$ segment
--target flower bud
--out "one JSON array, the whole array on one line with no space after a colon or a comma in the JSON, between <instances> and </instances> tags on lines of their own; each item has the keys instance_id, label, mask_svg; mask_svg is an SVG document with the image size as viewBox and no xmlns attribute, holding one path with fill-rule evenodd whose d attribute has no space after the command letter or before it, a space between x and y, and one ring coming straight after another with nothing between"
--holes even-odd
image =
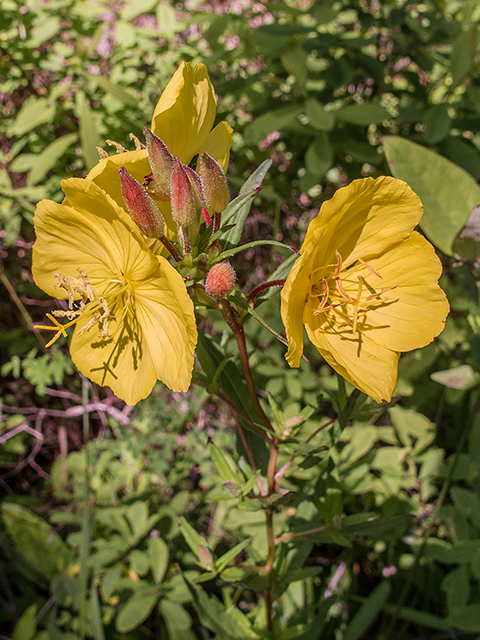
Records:
<instances>
[{"instance_id":1,"label":"flower bud","mask_svg":"<svg viewBox=\"0 0 480 640\"><path fill-rule=\"evenodd\" d=\"M156 182L164 194L170 194L170 189L171 179L174 163L173 157L167 147L160 138L155 135L151 130L145 127L144 132L146 139L147 150L150 166Z\"/></svg>"},{"instance_id":2,"label":"flower bud","mask_svg":"<svg viewBox=\"0 0 480 640\"><path fill-rule=\"evenodd\" d=\"M165 231L165 223L162 214L152 199L144 188L133 177L129 175L125 167L120 167L119 172L121 181L123 198L127 209L131 217L146 237L153 238L159 238L163 236Z\"/></svg>"},{"instance_id":3,"label":"flower bud","mask_svg":"<svg viewBox=\"0 0 480 640\"><path fill-rule=\"evenodd\" d=\"M205 200L204 196L202 183L199 176L193 169L188 166L184 165L184 169L190 182L195 198L195 202L198 213L201 211L205 204Z\"/></svg>"},{"instance_id":4,"label":"flower bud","mask_svg":"<svg viewBox=\"0 0 480 640\"><path fill-rule=\"evenodd\" d=\"M212 266L207 275L205 285L205 291L214 300L218 301L226 297L232 290L236 281L236 274L229 262L221 262Z\"/></svg>"},{"instance_id":5,"label":"flower bud","mask_svg":"<svg viewBox=\"0 0 480 640\"><path fill-rule=\"evenodd\" d=\"M174 221L179 225L183 227L187 227L197 220L197 210L195 200L195 195L184 167L175 156L173 170L171 178L171 185L170 189L172 216Z\"/></svg>"},{"instance_id":6,"label":"flower bud","mask_svg":"<svg viewBox=\"0 0 480 640\"><path fill-rule=\"evenodd\" d=\"M225 209L229 202L230 197L229 193L228 184L223 170L217 162L210 156L204 152L199 156L197 169L202 182L206 205L215 212L220 213Z\"/></svg>"}]
</instances>

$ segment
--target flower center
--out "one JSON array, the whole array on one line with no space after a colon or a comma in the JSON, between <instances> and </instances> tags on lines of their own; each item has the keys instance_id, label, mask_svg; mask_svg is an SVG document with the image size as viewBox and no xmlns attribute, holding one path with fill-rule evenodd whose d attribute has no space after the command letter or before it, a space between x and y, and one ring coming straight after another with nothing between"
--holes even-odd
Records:
<instances>
[{"instance_id":1,"label":"flower center","mask_svg":"<svg viewBox=\"0 0 480 640\"><path fill-rule=\"evenodd\" d=\"M120 288L116 287L106 296L99 296L90 282L85 270L81 268L77 268L78 277L55 273L59 283L54 287L64 289L68 295L68 310L56 310L45 315L52 321L54 325L35 325L36 329L55 331L55 335L45 347L51 346L61 336L67 336L66 329L76 324L81 317L89 317L86 323L78 332L78 336L82 335L98 323L100 331L98 336L100 340L106 340L110 337L108 333L109 320L114 316L112 312L116 300L130 285L123 279L110 281L121 284ZM66 318L70 321L62 325L56 318Z\"/></svg>"},{"instance_id":2,"label":"flower center","mask_svg":"<svg viewBox=\"0 0 480 640\"><path fill-rule=\"evenodd\" d=\"M381 297L387 292L397 287L394 286L377 290L362 276L358 275L355 280L351 275L351 265L342 271L342 256L336 251L337 263L318 268L314 271L322 270L324 274L322 278L311 286L310 296L319 298L318 306L312 313L317 316L325 313L325 318L336 331L348 329L353 335L358 336L360 322L365 329L367 313L391 301ZM360 258L357 261L378 279L382 279L382 275Z\"/></svg>"}]
</instances>

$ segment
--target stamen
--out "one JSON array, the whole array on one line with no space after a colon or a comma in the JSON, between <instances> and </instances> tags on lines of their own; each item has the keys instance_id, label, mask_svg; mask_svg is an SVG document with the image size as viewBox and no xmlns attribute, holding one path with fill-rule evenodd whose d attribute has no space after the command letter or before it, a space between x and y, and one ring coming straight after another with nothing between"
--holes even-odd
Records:
<instances>
[{"instance_id":1,"label":"stamen","mask_svg":"<svg viewBox=\"0 0 480 640\"><path fill-rule=\"evenodd\" d=\"M100 160L100 161L106 158L108 158L108 153L102 148L98 146L96 146L96 148L99 154Z\"/></svg>"},{"instance_id":2,"label":"stamen","mask_svg":"<svg viewBox=\"0 0 480 640\"><path fill-rule=\"evenodd\" d=\"M361 277L358 277L359 286L355 303L354 304L353 332L356 336L357 335L357 331L358 315L359 311L358 308L360 301L363 285L363 281Z\"/></svg>"},{"instance_id":3,"label":"stamen","mask_svg":"<svg viewBox=\"0 0 480 640\"><path fill-rule=\"evenodd\" d=\"M365 267L374 275L379 278L382 279L382 276L370 265L360 258L358 258L358 261Z\"/></svg>"},{"instance_id":4,"label":"stamen","mask_svg":"<svg viewBox=\"0 0 480 640\"><path fill-rule=\"evenodd\" d=\"M109 146L113 146L116 150L116 153L122 153L126 151L126 149L120 144L115 142L108 139L107 138L106 142Z\"/></svg>"},{"instance_id":5,"label":"stamen","mask_svg":"<svg viewBox=\"0 0 480 640\"><path fill-rule=\"evenodd\" d=\"M130 133L129 136L130 139L134 141L135 146L135 150L142 150L142 148L145 148L145 145L141 143L139 139L132 133Z\"/></svg>"}]
</instances>

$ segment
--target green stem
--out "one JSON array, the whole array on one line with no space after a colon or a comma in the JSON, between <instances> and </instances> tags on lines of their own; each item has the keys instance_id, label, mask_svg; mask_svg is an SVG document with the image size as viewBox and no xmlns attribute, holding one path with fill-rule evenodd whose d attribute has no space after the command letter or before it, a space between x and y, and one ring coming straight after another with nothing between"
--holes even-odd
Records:
<instances>
[{"instance_id":1,"label":"green stem","mask_svg":"<svg viewBox=\"0 0 480 640\"><path fill-rule=\"evenodd\" d=\"M228 300L224 299L218 305L227 324L234 334L236 340L242 367L249 394L256 411L265 427L268 431L273 432L273 428L268 418L262 408L259 401L249 364L248 355L243 327L238 324L233 311Z\"/></svg>"},{"instance_id":2,"label":"green stem","mask_svg":"<svg viewBox=\"0 0 480 640\"><path fill-rule=\"evenodd\" d=\"M251 400L264 426L271 433L275 432L270 421L261 407L251 372L243 327L239 324L229 302L224 299L219 304L219 308L227 324L235 336L245 379ZM274 564L276 548L274 536L274 508L271 504L266 507L266 529L268 545L268 552L266 566L269 578L269 587L264 593L266 612L266 621L268 632L273 633L274 574ZM270 454L267 472L268 497L272 495L275 491L276 482L275 477L278 454L278 444L276 438L269 440L270 448Z\"/></svg>"},{"instance_id":3,"label":"green stem","mask_svg":"<svg viewBox=\"0 0 480 640\"><path fill-rule=\"evenodd\" d=\"M82 404L84 409L83 418L83 427L85 462L85 470L84 474L85 490L81 555L79 583L80 632L82 640L85 638L85 634L87 622L87 597L88 575L88 565L90 546L90 514L89 457L88 445L89 437L89 414L87 410L88 400L88 389L86 380L82 375Z\"/></svg>"}]
</instances>

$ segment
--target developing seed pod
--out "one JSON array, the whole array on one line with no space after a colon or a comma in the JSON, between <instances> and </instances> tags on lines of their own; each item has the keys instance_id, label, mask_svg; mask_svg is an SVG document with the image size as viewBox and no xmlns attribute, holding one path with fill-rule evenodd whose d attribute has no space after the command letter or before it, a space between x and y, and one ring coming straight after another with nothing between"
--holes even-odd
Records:
<instances>
[{"instance_id":1,"label":"developing seed pod","mask_svg":"<svg viewBox=\"0 0 480 640\"><path fill-rule=\"evenodd\" d=\"M123 198L128 212L133 220L137 225L145 236L151 238L159 238L163 236L165 231L165 224L164 219L160 211L145 189L133 177L129 175L125 167L119 167L119 173L121 181Z\"/></svg>"},{"instance_id":2,"label":"developing seed pod","mask_svg":"<svg viewBox=\"0 0 480 640\"><path fill-rule=\"evenodd\" d=\"M227 180L223 171L219 164L210 156L204 152L200 154L198 161L197 169L202 182L206 205L216 213L221 213L227 206L230 198Z\"/></svg>"},{"instance_id":3,"label":"developing seed pod","mask_svg":"<svg viewBox=\"0 0 480 640\"><path fill-rule=\"evenodd\" d=\"M225 261L216 264L212 266L207 275L205 285L206 294L216 301L219 301L227 296L232 291L236 281L236 274L229 262Z\"/></svg>"},{"instance_id":4,"label":"developing seed pod","mask_svg":"<svg viewBox=\"0 0 480 640\"><path fill-rule=\"evenodd\" d=\"M175 156L173 170L171 178L171 185L170 189L172 216L175 222L182 227L187 227L197 220L197 210L195 200L195 195L184 167Z\"/></svg>"},{"instance_id":5,"label":"developing seed pod","mask_svg":"<svg viewBox=\"0 0 480 640\"><path fill-rule=\"evenodd\" d=\"M162 140L158 137L149 129L145 127L144 131L148 156L153 175L157 184L164 193L170 195L171 178L174 164L174 160L172 155Z\"/></svg>"}]
</instances>

